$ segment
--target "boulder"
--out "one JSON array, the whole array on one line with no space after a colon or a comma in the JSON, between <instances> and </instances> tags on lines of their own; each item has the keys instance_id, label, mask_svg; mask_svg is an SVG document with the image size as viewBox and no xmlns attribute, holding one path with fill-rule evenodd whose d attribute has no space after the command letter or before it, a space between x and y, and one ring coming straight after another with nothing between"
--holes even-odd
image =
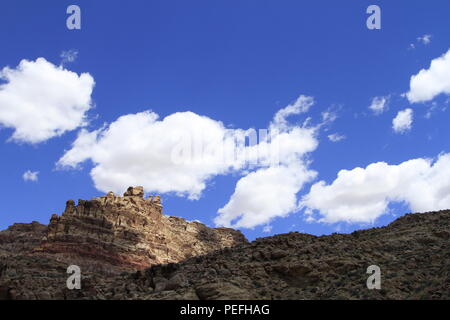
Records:
<instances>
[{"instance_id":1,"label":"boulder","mask_svg":"<svg viewBox=\"0 0 450 320\"><path fill-rule=\"evenodd\" d=\"M125 193L124 192L124 197L144 197L144 190L142 186L137 186L139 187L129 187Z\"/></svg>"}]
</instances>

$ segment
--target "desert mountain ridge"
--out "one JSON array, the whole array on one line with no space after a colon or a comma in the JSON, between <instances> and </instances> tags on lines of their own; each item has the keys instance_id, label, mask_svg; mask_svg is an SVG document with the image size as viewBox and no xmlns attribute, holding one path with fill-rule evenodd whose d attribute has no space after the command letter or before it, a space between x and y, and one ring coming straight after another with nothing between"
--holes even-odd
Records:
<instances>
[{"instance_id":1,"label":"desert mountain ridge","mask_svg":"<svg viewBox=\"0 0 450 320\"><path fill-rule=\"evenodd\" d=\"M68 201L62 215L52 215L48 225L37 223L18 223L0 232L0 299L199 299L203 300L226 299L448 299L450 292L450 227L449 210L405 215L385 227L356 231L350 234L334 234L326 236L316 236L294 232L248 241L240 231L227 228L210 228L198 222L189 222L181 218L164 216L160 196L144 198L143 187L130 187L122 197L112 193L90 200ZM69 290L66 285L68 265L78 265L82 271L82 289ZM380 266L382 285L380 290L369 290L366 285L367 268L372 265Z\"/></svg>"}]
</instances>

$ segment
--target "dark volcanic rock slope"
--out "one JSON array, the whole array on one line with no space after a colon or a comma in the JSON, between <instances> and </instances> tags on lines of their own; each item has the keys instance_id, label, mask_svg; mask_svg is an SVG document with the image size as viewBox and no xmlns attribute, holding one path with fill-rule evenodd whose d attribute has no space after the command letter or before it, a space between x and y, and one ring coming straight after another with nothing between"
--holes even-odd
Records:
<instances>
[{"instance_id":1,"label":"dark volcanic rock slope","mask_svg":"<svg viewBox=\"0 0 450 320\"><path fill-rule=\"evenodd\" d=\"M449 246L450 210L432 213L414 214L403 216L386 227L358 231L351 234L336 234L328 236L317 237L305 234L292 233L259 239L251 243L189 259L178 264L159 265L122 279L115 279L98 287L104 296L116 298L125 298L131 296L147 299L450 299L450 251ZM371 275L366 273L369 265L378 265L381 270L381 290L368 290L366 284L367 278ZM126 285L134 287L131 291L110 288L122 288Z\"/></svg>"},{"instance_id":2,"label":"dark volcanic rock slope","mask_svg":"<svg viewBox=\"0 0 450 320\"><path fill-rule=\"evenodd\" d=\"M21 299L231 299L450 299L450 211L406 215L385 227L358 231L351 234L336 234L320 237L297 233L282 234L247 243L241 234L225 229L215 230L173 218L156 218L152 212L143 212L142 216L128 215L129 207L125 207L120 224L105 210L102 214L96 213L97 204L88 205L89 215L95 222L82 222L75 216L86 214L86 205L82 202L83 209L76 209L71 202L62 217L53 217L49 228L35 223L28 225L16 225L0 233L0 298ZM82 268L82 290L70 290L66 289L66 268L71 254L80 262L97 263L97 268ZM381 267L381 290L368 290L365 284L369 275L365 272L370 264ZM131 226L133 231L138 226L149 227L151 222L155 224L150 233L163 232L166 242L160 242L156 236L142 231L137 237L122 234ZM152 267L134 272L111 274L110 267L116 265L124 266L128 263L134 267L150 263ZM100 199L102 209L108 207L108 200L114 206L115 200ZM190 239L203 239L200 244L193 247ZM88 228L103 228L111 232L95 232ZM86 237L91 233L103 235L96 237ZM181 261L174 264L169 257ZM83 248L74 248L74 242ZM37 244L38 249L28 253ZM146 252L152 252L156 257L150 256ZM109 218L101 222L105 214ZM79 227L72 219L78 219ZM108 266L103 272L101 266ZM191 248L204 248L196 251ZM152 222L146 220L150 215Z\"/></svg>"}]
</instances>

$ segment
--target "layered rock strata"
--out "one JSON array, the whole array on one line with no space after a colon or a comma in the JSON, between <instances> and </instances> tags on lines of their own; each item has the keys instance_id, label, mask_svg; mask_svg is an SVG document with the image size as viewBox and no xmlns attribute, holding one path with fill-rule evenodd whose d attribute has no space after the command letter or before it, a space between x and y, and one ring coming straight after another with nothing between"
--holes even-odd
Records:
<instances>
[{"instance_id":1,"label":"layered rock strata","mask_svg":"<svg viewBox=\"0 0 450 320\"><path fill-rule=\"evenodd\" d=\"M79 265L85 269L113 273L142 269L153 265L181 261L185 259L247 242L241 232L226 228L210 228L198 222L189 222L181 218L162 215L162 204L159 196L144 198L143 187L130 187L123 197L115 195L111 192L104 196L87 201L80 199L76 205L73 200L67 201L66 207L61 216L55 214L51 216L49 225L45 226L35 222L31 224L17 224L0 233L0 244L3 250L8 250L20 253L48 256L72 264Z\"/></svg>"}]
</instances>

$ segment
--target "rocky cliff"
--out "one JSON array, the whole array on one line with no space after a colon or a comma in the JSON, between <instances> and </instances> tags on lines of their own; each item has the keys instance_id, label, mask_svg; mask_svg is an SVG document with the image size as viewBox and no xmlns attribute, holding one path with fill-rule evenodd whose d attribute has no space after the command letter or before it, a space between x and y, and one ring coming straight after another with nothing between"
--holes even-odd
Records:
<instances>
[{"instance_id":1,"label":"rocky cliff","mask_svg":"<svg viewBox=\"0 0 450 320\"><path fill-rule=\"evenodd\" d=\"M156 264L176 262L224 248L248 242L241 232L232 229L222 228L211 229L200 223L187 221L181 218L166 216L162 214L161 200L159 196L144 198L143 187L130 187L123 197L109 193L105 196L88 201L79 200L77 205L73 200L67 201L66 207L61 216L53 214L47 227L36 222L29 224L17 224L0 233L0 246L2 250L16 253L44 256L80 266L87 270L115 273L140 269Z\"/></svg>"},{"instance_id":2,"label":"rocky cliff","mask_svg":"<svg viewBox=\"0 0 450 320\"><path fill-rule=\"evenodd\" d=\"M62 216L53 216L48 227L36 223L15 225L0 233L0 299L274 299L450 299L450 211L445 211L406 215L385 227L319 237L300 233L289 233L258 239L249 244L239 232L228 229L211 229L200 224L162 215L159 198L144 199L142 189L128 189L123 198L112 194L89 201L69 202ZM82 290L70 290L66 289L67 269L68 263L82 265ZM369 290L366 285L367 268L372 265L380 266L381 273L381 290ZM118 270L129 270L119 274Z\"/></svg>"}]
</instances>

